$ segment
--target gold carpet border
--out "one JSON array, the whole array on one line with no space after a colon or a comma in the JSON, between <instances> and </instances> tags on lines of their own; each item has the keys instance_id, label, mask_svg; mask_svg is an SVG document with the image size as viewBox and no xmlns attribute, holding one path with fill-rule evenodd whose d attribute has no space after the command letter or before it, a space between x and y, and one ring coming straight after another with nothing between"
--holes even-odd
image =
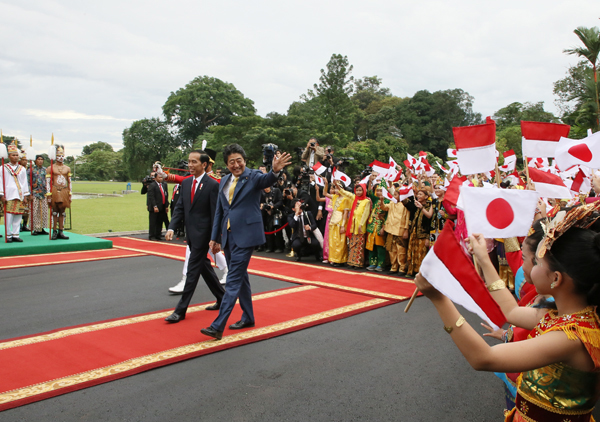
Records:
<instances>
[{"instance_id":1,"label":"gold carpet border","mask_svg":"<svg viewBox=\"0 0 600 422\"><path fill-rule=\"evenodd\" d=\"M368 272L359 274L355 271L346 270L334 267L326 266L319 266L318 268L331 272L335 272L343 274L356 275L387 280L394 281L399 281L403 282L414 283L413 279L407 279L382 275L380 274ZM283 262L287 264L308 267L314 268L315 266L310 264L299 262L292 262L276 258L263 257L259 256L252 256L252 259L265 260L270 261Z\"/></svg>"},{"instance_id":2,"label":"gold carpet border","mask_svg":"<svg viewBox=\"0 0 600 422\"><path fill-rule=\"evenodd\" d=\"M288 329L342 314L387 302L385 299L372 299L367 301L334 309L269 326L225 336L221 341L209 340L184 346L153 354L131 359L117 364L97 369L10 391L0 395L0 404L3 404L49 392L86 382L132 370L150 364L225 345Z\"/></svg>"},{"instance_id":3,"label":"gold carpet border","mask_svg":"<svg viewBox=\"0 0 600 422\"><path fill-rule=\"evenodd\" d=\"M23 346L64 338L69 336L81 334L143 322L164 318L170 315L173 311L168 311L162 312L130 318L126 318L113 321L58 331L48 334L0 343L0 350ZM253 296L253 301L271 298L284 295L319 288L315 286L302 286L297 288L286 289L260 294ZM187 311L188 313L195 312L204 311L207 305L200 305L190 306Z\"/></svg>"},{"instance_id":4,"label":"gold carpet border","mask_svg":"<svg viewBox=\"0 0 600 422\"><path fill-rule=\"evenodd\" d=\"M181 261L185 261L185 256L181 257L182 256L173 255L159 252L149 251L146 250L127 247L115 245L113 243L113 247L118 249L129 250L131 251L143 253L149 255L154 255L168 258Z\"/></svg>"},{"instance_id":5,"label":"gold carpet border","mask_svg":"<svg viewBox=\"0 0 600 422\"><path fill-rule=\"evenodd\" d=\"M367 294L373 296L378 296L396 300L404 300L408 298L408 296L401 296L380 292L363 289L325 282L315 281L271 273L263 271L248 269L248 272L254 275L258 275L271 278L282 279L292 282L313 285L330 288L348 291L363 294Z\"/></svg>"},{"instance_id":6,"label":"gold carpet border","mask_svg":"<svg viewBox=\"0 0 600 422\"><path fill-rule=\"evenodd\" d=\"M82 259L74 260L56 261L36 263L21 264L9 266L2 266L0 263L0 270L9 269L14 269L18 268L42 266L51 265L86 262L104 260L111 259L124 258L135 257L148 256L148 253L134 253L127 255L123 255L102 257Z\"/></svg>"}]
</instances>

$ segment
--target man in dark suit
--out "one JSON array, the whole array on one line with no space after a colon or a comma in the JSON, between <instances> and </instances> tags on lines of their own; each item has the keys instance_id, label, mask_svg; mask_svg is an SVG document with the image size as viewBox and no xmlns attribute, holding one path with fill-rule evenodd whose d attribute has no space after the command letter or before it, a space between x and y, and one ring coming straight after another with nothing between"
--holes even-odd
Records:
<instances>
[{"instance_id":1,"label":"man in dark suit","mask_svg":"<svg viewBox=\"0 0 600 422\"><path fill-rule=\"evenodd\" d=\"M149 213L149 240L161 240L161 235L163 224L163 222L168 229L169 223L168 216L167 214L169 205L168 190L167 184L158 173L155 177L155 181L148 185L147 194L147 202Z\"/></svg>"},{"instance_id":2,"label":"man in dark suit","mask_svg":"<svg viewBox=\"0 0 600 422\"><path fill-rule=\"evenodd\" d=\"M180 197L175 207L170 226L165 238L170 241L173 237L174 230L182 219L185 218L186 237L190 251L186 281L181 298L174 312L165 320L171 323L176 323L184 319L188 307L201 274L207 285L216 299L216 303L206 308L208 310L219 310L223 299L224 290L207 256L219 189L219 183L207 175L205 171L209 163L210 157L203 151L194 150L190 153L188 165L192 176L182 180Z\"/></svg>"},{"instance_id":3,"label":"man in dark suit","mask_svg":"<svg viewBox=\"0 0 600 422\"><path fill-rule=\"evenodd\" d=\"M202 329L201 333L220 340L230 315L238 298L243 312L241 320L231 325L229 329L238 329L255 326L252 303L251 290L247 269L254 248L265 243L263 223L260 207L261 191L276 182L279 172L291 162L291 156L287 153L273 159L271 172L264 173L246 168L246 155L242 147L236 144L232 144L224 148L223 156L230 173L221 179L210 244L212 251L216 254L223 248L229 269L226 285L226 291L222 301L218 316L210 326Z\"/></svg>"},{"instance_id":4,"label":"man in dark suit","mask_svg":"<svg viewBox=\"0 0 600 422\"><path fill-rule=\"evenodd\" d=\"M300 261L305 251L309 250L315 257L318 262L321 262L322 258L320 245L313 232L318 228L316 222L311 212L302 210L303 201L297 199L294 206L294 213L288 216L288 225L293 229L292 242L292 248L296 253L297 256L296 261Z\"/></svg>"}]
</instances>

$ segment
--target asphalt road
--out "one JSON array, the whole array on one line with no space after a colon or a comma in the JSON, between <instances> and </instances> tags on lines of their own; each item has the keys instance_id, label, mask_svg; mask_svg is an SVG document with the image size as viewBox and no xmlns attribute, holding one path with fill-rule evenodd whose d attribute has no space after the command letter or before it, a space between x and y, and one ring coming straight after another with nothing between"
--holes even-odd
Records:
<instances>
[{"instance_id":1,"label":"asphalt road","mask_svg":"<svg viewBox=\"0 0 600 422\"><path fill-rule=\"evenodd\" d=\"M503 421L504 398L501 383L493 374L473 371L445 332L434 308L425 298L418 298L408 314L403 313L405 302L271 339L192 359L0 413L0 421L329 421ZM168 294L167 288L181 279L182 262L156 257L133 258L0 271L0 340L53 329L174 307L179 297ZM291 286L287 282L251 276L254 293ZM213 299L207 287L201 282L192 303L200 303ZM480 320L464 311L467 320L477 328Z\"/></svg>"}]
</instances>

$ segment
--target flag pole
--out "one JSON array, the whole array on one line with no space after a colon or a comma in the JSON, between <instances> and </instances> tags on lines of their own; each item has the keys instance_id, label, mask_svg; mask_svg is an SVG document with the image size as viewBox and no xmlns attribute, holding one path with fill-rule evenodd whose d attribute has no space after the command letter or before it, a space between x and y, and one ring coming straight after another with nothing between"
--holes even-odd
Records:
<instances>
[{"instance_id":1,"label":"flag pole","mask_svg":"<svg viewBox=\"0 0 600 422\"><path fill-rule=\"evenodd\" d=\"M498 188L500 188L500 175L498 162L496 160L495 169L495 180Z\"/></svg>"},{"instance_id":2,"label":"flag pole","mask_svg":"<svg viewBox=\"0 0 600 422\"><path fill-rule=\"evenodd\" d=\"M527 156L524 156L525 165L526 179L526 185L528 188L530 179L529 173Z\"/></svg>"},{"instance_id":3,"label":"flag pole","mask_svg":"<svg viewBox=\"0 0 600 422\"><path fill-rule=\"evenodd\" d=\"M2 153L1 163L2 165L2 177L3 191L2 189L4 199L6 198L5 179L5 168L4 153ZM5 232L4 239L4 243L8 243L7 240L7 233L6 212L6 203L3 204L4 224ZM3 140L2 132L0 129L0 143L4 146L1 148L5 149L5 148Z\"/></svg>"},{"instance_id":4,"label":"flag pole","mask_svg":"<svg viewBox=\"0 0 600 422\"><path fill-rule=\"evenodd\" d=\"M412 305L419 292L419 289L417 288L416 287L410 299L405 308L404 313L407 313Z\"/></svg>"}]
</instances>

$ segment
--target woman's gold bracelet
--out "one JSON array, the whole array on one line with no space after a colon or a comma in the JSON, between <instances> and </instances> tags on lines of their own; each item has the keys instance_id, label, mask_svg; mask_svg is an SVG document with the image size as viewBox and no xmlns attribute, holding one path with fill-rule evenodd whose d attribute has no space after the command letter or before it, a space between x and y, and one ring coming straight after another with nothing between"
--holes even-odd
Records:
<instances>
[{"instance_id":1,"label":"woman's gold bracelet","mask_svg":"<svg viewBox=\"0 0 600 422\"><path fill-rule=\"evenodd\" d=\"M506 287L506 283L501 279L498 280L492 283L487 286L489 292L490 291L491 292L503 289L507 288Z\"/></svg>"},{"instance_id":2,"label":"woman's gold bracelet","mask_svg":"<svg viewBox=\"0 0 600 422\"><path fill-rule=\"evenodd\" d=\"M456 327L460 327L466 322L465 318L461 315L455 323ZM444 326L444 330L449 334L451 334L454 328L453 326L448 327Z\"/></svg>"}]
</instances>

